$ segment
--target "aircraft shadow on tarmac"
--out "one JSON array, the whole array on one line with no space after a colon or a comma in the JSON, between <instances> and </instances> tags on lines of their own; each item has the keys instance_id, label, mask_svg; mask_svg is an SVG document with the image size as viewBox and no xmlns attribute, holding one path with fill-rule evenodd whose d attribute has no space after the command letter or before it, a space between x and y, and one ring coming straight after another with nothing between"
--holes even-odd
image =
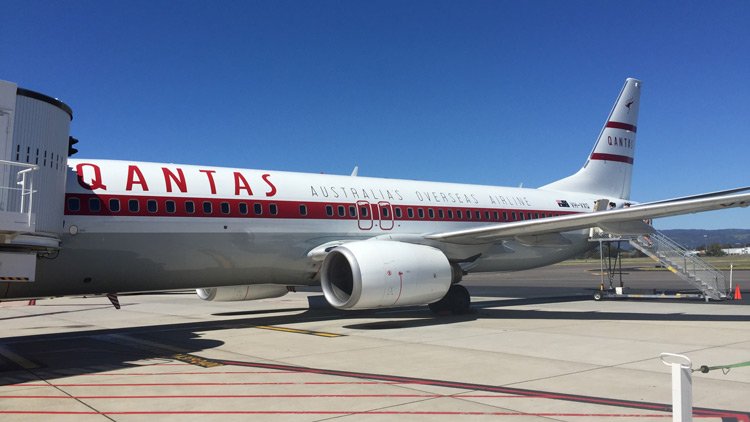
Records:
<instances>
[{"instance_id":1,"label":"aircraft shadow on tarmac","mask_svg":"<svg viewBox=\"0 0 750 422\"><path fill-rule=\"evenodd\" d=\"M345 329L372 330L407 329L436 325L452 324L481 319L550 319L637 321L750 321L750 315L675 314L580 311L567 311L508 309L514 306L591 300L589 295L563 296L482 301L474 303L470 313L463 315L434 315L425 307L379 310L341 311L330 308L316 309L296 308L292 309L218 313L213 317L250 315L246 318L167 324L154 326L82 330L72 332L0 338L0 346L36 364L36 368L24 368L0 357L0 385L6 385L86 374L119 370L131 367L142 367L144 362L172 361L175 354L189 354L224 346L224 341L202 338L203 333L215 330L241 329L263 326L291 326L310 321L366 319L371 321L344 325ZM268 315L286 312L286 315Z\"/></svg>"}]
</instances>

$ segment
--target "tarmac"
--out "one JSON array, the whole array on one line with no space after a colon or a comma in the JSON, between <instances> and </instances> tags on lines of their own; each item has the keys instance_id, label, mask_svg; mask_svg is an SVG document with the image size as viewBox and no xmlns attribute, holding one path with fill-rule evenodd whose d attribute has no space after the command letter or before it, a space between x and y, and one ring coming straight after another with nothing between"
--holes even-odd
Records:
<instances>
[{"instance_id":1,"label":"tarmac","mask_svg":"<svg viewBox=\"0 0 750 422\"><path fill-rule=\"evenodd\" d=\"M580 265L559 265L524 272L471 275L463 281L473 296L471 314L433 316L426 307L346 312L323 307L319 292L312 288L275 299L240 302L203 302L190 292L120 296L121 310L115 310L106 297L43 299L30 306L25 302L0 303L0 420L93 420L270 420L274 421L371 420L636 421L663 421L671 419L671 371L658 357L663 351L689 356L694 368L750 362L750 299L707 303L695 300L591 300L601 281L598 261ZM691 374L695 420L750 421L750 366ZM625 287L680 290L689 287L668 271L624 269ZM750 286L750 270L733 274L738 284Z\"/></svg>"}]
</instances>

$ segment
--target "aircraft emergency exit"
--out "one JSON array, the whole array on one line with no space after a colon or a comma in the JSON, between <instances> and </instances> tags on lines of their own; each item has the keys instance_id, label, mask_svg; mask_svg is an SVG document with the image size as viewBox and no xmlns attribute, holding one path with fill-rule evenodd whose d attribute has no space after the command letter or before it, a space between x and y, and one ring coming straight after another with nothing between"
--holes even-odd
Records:
<instances>
[{"instance_id":1,"label":"aircraft emergency exit","mask_svg":"<svg viewBox=\"0 0 750 422\"><path fill-rule=\"evenodd\" d=\"M630 199L641 85L637 79L627 79L590 153L577 173L535 189L487 186L361 177L287 172L175 164L85 159L68 159L63 220L57 248L39 248L34 282L0 281L0 300L74 295L195 289L204 300L245 300L282 296L292 286L321 284L328 303L341 310L430 304L433 310L467 311L470 303L469 293L459 282L469 272L522 270L552 264L578 255L591 247L590 229L597 227L613 234L643 234L652 229L642 220L749 205L750 197L745 188L638 205Z\"/></svg>"}]
</instances>

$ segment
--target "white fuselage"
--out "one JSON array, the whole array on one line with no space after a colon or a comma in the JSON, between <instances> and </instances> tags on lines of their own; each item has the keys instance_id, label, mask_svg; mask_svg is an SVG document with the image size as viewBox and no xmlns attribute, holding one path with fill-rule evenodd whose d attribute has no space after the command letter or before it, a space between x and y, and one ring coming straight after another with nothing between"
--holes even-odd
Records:
<instances>
[{"instance_id":1,"label":"white fuselage","mask_svg":"<svg viewBox=\"0 0 750 422\"><path fill-rule=\"evenodd\" d=\"M326 242L356 240L381 236L395 239L486 225L592 211L596 196L529 189L344 176L106 160L70 160L61 251L56 257L40 259L35 283L13 284L0 297L14 297L165 290L262 283L290 285L315 285L318 266L307 256L310 251ZM456 262L481 254L463 265L472 271L520 270L550 264L573 256L589 248L588 231L564 232L565 244L531 244L510 239L490 245L456 245L443 251Z\"/></svg>"}]
</instances>

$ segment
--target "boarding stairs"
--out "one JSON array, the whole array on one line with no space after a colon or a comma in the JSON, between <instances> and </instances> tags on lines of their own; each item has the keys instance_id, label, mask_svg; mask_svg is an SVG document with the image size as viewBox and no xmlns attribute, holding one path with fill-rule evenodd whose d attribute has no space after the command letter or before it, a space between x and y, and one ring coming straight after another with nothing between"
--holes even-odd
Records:
<instances>
[{"instance_id":1,"label":"boarding stairs","mask_svg":"<svg viewBox=\"0 0 750 422\"><path fill-rule=\"evenodd\" d=\"M723 273L690 251L681 246L662 233L656 231L645 235L622 236L623 240L628 240L631 245L656 261L702 292L706 299L721 300L726 299L727 286L725 277Z\"/></svg>"}]
</instances>

